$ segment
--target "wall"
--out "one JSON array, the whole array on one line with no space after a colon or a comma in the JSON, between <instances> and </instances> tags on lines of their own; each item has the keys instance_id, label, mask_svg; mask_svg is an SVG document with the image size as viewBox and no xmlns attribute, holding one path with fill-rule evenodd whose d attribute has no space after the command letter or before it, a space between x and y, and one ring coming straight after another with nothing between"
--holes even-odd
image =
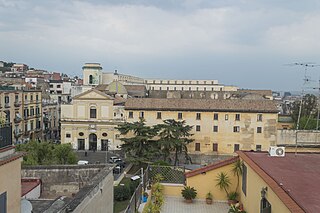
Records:
<instances>
[{"instance_id":1,"label":"wall","mask_svg":"<svg viewBox=\"0 0 320 213\"><path fill-rule=\"evenodd\" d=\"M94 185L91 191L87 194L79 205L75 208L73 212L92 213L93 211L96 213L113 213L113 183L114 179L113 175L112 170L106 170L104 171L103 171L95 177L92 181L92 185Z\"/></svg>"},{"instance_id":2,"label":"wall","mask_svg":"<svg viewBox=\"0 0 320 213\"><path fill-rule=\"evenodd\" d=\"M23 198L30 199L38 199L41 195L41 184L40 184L37 186L29 192L24 196L23 197Z\"/></svg>"},{"instance_id":3,"label":"wall","mask_svg":"<svg viewBox=\"0 0 320 213\"><path fill-rule=\"evenodd\" d=\"M296 143L296 135L297 137L297 143L303 145L303 144L307 145L314 144L320 145L320 131L316 131L300 130L299 129L298 134L296 134L296 130L277 130L277 144L280 145L295 145Z\"/></svg>"},{"instance_id":4,"label":"wall","mask_svg":"<svg viewBox=\"0 0 320 213\"><path fill-rule=\"evenodd\" d=\"M229 191L230 192L235 191L236 187L237 180L232 171L232 164L230 164L225 166L209 171L204 174L199 174L191 177L187 177L186 181L188 186L194 187L197 191L198 195L197 194L197 198L204 199L206 198L206 194L210 191L213 196L213 200L219 201L226 200L227 200L227 196L224 190L220 190L220 188L215 184L217 184L216 179L219 173L221 172L225 172L229 176L231 184Z\"/></svg>"},{"instance_id":5,"label":"wall","mask_svg":"<svg viewBox=\"0 0 320 213\"><path fill-rule=\"evenodd\" d=\"M76 193L96 175L105 165L67 165L65 166L62 165L58 166L33 166L23 167L21 171L21 177L33 177L40 178L42 182L42 197L54 198L60 195L70 196L74 193Z\"/></svg>"},{"instance_id":6,"label":"wall","mask_svg":"<svg viewBox=\"0 0 320 213\"><path fill-rule=\"evenodd\" d=\"M260 176L251 169L248 164L244 163L247 167L247 192L245 196L243 192L242 191L242 181L240 181L240 202L244 204L244 209L249 213L255 213L260 212L261 188L268 186L268 190L266 194L266 198L271 205L272 211L273 212L278 213L287 213L291 212L289 210L272 190Z\"/></svg>"},{"instance_id":7,"label":"wall","mask_svg":"<svg viewBox=\"0 0 320 213\"><path fill-rule=\"evenodd\" d=\"M7 192L7 212L10 213L19 213L20 211L21 188L21 177L20 173L21 165L21 159L18 159L4 165L0 166L0 194Z\"/></svg>"},{"instance_id":8,"label":"wall","mask_svg":"<svg viewBox=\"0 0 320 213\"><path fill-rule=\"evenodd\" d=\"M229 154L234 152L234 144L240 144L240 149L247 150L256 150L256 145L261 145L263 150L268 150L270 145L276 145L276 133L277 113L264 113L263 116L262 121L257 121L257 113L240 113L240 121L235 121L235 115L238 113L232 112L216 112L218 115L218 120L213 120L214 112L201 112L201 120L196 120L196 112L187 111L183 111L182 119L186 121L186 124L194 126L192 131L194 142L188 145L188 151L191 153L202 153L225 154ZM178 111L143 111L145 120L148 125L153 125L161 123L166 119L178 119ZM139 110L127 110L127 121L130 122L139 121ZM218 143L218 152L213 152L213 143ZM240 126L240 132L233 132L233 126ZM195 143L200 143L200 152L195 150ZM213 126L218 126L218 132L213 132ZM257 127L262 127L262 133L257 133ZM161 112L161 119L157 119L157 112ZM200 125L200 131L195 131L196 125ZM133 118L129 118L129 111L133 112ZM228 115L228 120L224 120L226 115Z\"/></svg>"},{"instance_id":9,"label":"wall","mask_svg":"<svg viewBox=\"0 0 320 213\"><path fill-rule=\"evenodd\" d=\"M163 193L165 196L169 196L182 197L181 192L184 187L184 185L182 184L174 184L164 183L162 184L164 187Z\"/></svg>"}]
</instances>

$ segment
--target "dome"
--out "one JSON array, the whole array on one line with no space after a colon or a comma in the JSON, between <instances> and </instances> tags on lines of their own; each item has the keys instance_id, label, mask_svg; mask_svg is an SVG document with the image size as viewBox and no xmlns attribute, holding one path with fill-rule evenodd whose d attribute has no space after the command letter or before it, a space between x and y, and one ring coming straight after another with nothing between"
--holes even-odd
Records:
<instances>
[{"instance_id":1,"label":"dome","mask_svg":"<svg viewBox=\"0 0 320 213\"><path fill-rule=\"evenodd\" d=\"M121 83L117 81L114 81L110 83L106 89L108 92L118 94L127 94L127 91L123 84L121 84Z\"/></svg>"}]
</instances>

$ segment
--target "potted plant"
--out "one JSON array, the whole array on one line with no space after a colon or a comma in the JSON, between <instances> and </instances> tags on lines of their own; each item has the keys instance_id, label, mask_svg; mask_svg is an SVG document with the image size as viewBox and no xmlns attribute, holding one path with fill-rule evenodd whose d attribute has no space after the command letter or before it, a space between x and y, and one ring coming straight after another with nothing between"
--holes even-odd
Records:
<instances>
[{"instance_id":1,"label":"potted plant","mask_svg":"<svg viewBox=\"0 0 320 213\"><path fill-rule=\"evenodd\" d=\"M229 209L228 213L246 213L246 211L244 211L241 207L240 209L239 205L235 204L237 205L231 205L230 209Z\"/></svg>"},{"instance_id":2,"label":"potted plant","mask_svg":"<svg viewBox=\"0 0 320 213\"><path fill-rule=\"evenodd\" d=\"M143 203L147 202L148 194L147 192L144 192L142 196L142 201Z\"/></svg>"},{"instance_id":3,"label":"potted plant","mask_svg":"<svg viewBox=\"0 0 320 213\"><path fill-rule=\"evenodd\" d=\"M212 203L213 196L212 196L211 192L208 192L206 195L206 203L211 205Z\"/></svg>"},{"instance_id":4,"label":"potted plant","mask_svg":"<svg viewBox=\"0 0 320 213\"><path fill-rule=\"evenodd\" d=\"M185 199L187 203L192 203L192 201L196 196L197 194L196 189L193 188L195 187L185 186L183 190L181 192L182 195Z\"/></svg>"},{"instance_id":5,"label":"potted plant","mask_svg":"<svg viewBox=\"0 0 320 213\"><path fill-rule=\"evenodd\" d=\"M234 206L238 201L237 202L238 193L236 192L231 192L230 194L229 192L228 199L228 204L231 205L233 204Z\"/></svg>"}]
</instances>

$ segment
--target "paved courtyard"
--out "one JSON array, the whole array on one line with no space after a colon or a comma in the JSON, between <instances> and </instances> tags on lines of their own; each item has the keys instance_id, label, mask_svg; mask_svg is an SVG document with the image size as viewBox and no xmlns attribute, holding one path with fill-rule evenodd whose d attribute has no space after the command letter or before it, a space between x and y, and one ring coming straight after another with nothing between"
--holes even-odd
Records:
<instances>
[{"instance_id":1,"label":"paved courtyard","mask_svg":"<svg viewBox=\"0 0 320 213\"><path fill-rule=\"evenodd\" d=\"M164 213L227 213L229 209L229 208L228 204L223 202L215 202L214 201L212 205L207 205L205 201L206 200L195 200L190 204L186 203L182 197L165 197L165 201L161 212Z\"/></svg>"}]
</instances>

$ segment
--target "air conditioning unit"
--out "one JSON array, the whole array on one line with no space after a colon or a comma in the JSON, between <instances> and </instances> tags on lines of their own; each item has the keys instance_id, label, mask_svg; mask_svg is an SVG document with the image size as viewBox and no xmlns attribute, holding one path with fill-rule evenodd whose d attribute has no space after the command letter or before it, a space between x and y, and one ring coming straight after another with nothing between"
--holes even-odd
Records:
<instances>
[{"instance_id":1,"label":"air conditioning unit","mask_svg":"<svg viewBox=\"0 0 320 213\"><path fill-rule=\"evenodd\" d=\"M269 149L269 155L275 157L284 157L285 155L285 147L283 147L271 146Z\"/></svg>"}]
</instances>

